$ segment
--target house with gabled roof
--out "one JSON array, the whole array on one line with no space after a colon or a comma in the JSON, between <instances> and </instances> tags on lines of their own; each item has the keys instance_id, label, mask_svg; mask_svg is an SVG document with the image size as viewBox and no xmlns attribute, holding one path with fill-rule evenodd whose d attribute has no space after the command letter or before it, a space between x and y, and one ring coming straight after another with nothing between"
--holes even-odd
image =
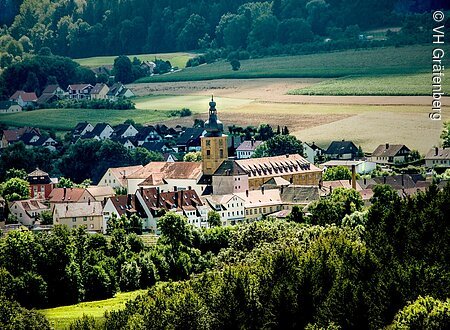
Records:
<instances>
[{"instance_id":1,"label":"house with gabled roof","mask_svg":"<svg viewBox=\"0 0 450 330\"><path fill-rule=\"evenodd\" d=\"M16 102L12 101L0 101L0 114L13 113L21 112L23 110L21 106Z\"/></svg>"},{"instance_id":2,"label":"house with gabled roof","mask_svg":"<svg viewBox=\"0 0 450 330\"><path fill-rule=\"evenodd\" d=\"M56 187L57 179L52 179L48 173L37 168L27 175L27 180L30 185L30 197L33 199L48 199L52 191Z\"/></svg>"},{"instance_id":3,"label":"house with gabled roof","mask_svg":"<svg viewBox=\"0 0 450 330\"><path fill-rule=\"evenodd\" d=\"M135 193L140 187L144 188L157 187L165 191L179 189L177 190L192 189L196 190L197 194L201 195L206 186L206 185L199 183L202 176L202 164L199 162L152 162L127 177L127 183L128 193Z\"/></svg>"},{"instance_id":4,"label":"house with gabled roof","mask_svg":"<svg viewBox=\"0 0 450 330\"><path fill-rule=\"evenodd\" d=\"M126 88L123 84L119 83L116 83L112 86L111 86L106 96L107 99L115 102L116 101L120 99L129 98L135 96L135 95L130 89Z\"/></svg>"},{"instance_id":5,"label":"house with gabled roof","mask_svg":"<svg viewBox=\"0 0 450 330\"><path fill-rule=\"evenodd\" d=\"M35 133L37 132L31 131L33 132L28 132L23 134L20 138L19 140L23 142L24 144L28 146L32 146L36 141L38 141L41 136L42 135Z\"/></svg>"},{"instance_id":6,"label":"house with gabled roof","mask_svg":"<svg viewBox=\"0 0 450 330\"><path fill-rule=\"evenodd\" d=\"M90 132L94 129L94 126L89 123L86 121L84 122L79 122L75 127L72 132L72 137L75 139L77 139L82 136Z\"/></svg>"},{"instance_id":7,"label":"house with gabled roof","mask_svg":"<svg viewBox=\"0 0 450 330\"><path fill-rule=\"evenodd\" d=\"M102 140L109 139L112 135L114 132L113 128L108 124L106 123L97 123L92 131L87 133L82 136L81 137L81 138L86 139L91 139Z\"/></svg>"},{"instance_id":8,"label":"house with gabled roof","mask_svg":"<svg viewBox=\"0 0 450 330\"><path fill-rule=\"evenodd\" d=\"M123 215L124 215L128 218L135 214L142 218L142 217L146 216L138 213L136 206L136 195L130 194L126 195L118 195L113 197L107 198L104 204L103 209L103 228L106 233L108 220L112 219L114 213L118 219Z\"/></svg>"},{"instance_id":9,"label":"house with gabled roof","mask_svg":"<svg viewBox=\"0 0 450 330\"><path fill-rule=\"evenodd\" d=\"M311 144L304 142L303 145L303 153L305 157L309 162L314 163L315 163L315 157L322 155L325 151L321 148L314 143L316 142L312 142Z\"/></svg>"},{"instance_id":10,"label":"house with gabled roof","mask_svg":"<svg viewBox=\"0 0 450 330\"><path fill-rule=\"evenodd\" d=\"M17 90L9 99L9 100L15 102L21 106L22 107L33 107L35 106L38 99L38 98L35 93L36 92L26 92L22 90Z\"/></svg>"},{"instance_id":11,"label":"house with gabled roof","mask_svg":"<svg viewBox=\"0 0 450 330\"><path fill-rule=\"evenodd\" d=\"M114 127L114 136L122 138L130 137L134 137L137 136L139 132L133 125L129 124L120 124Z\"/></svg>"},{"instance_id":12,"label":"house with gabled roof","mask_svg":"<svg viewBox=\"0 0 450 330\"><path fill-rule=\"evenodd\" d=\"M207 207L208 207L208 211L215 211L220 215L223 226L230 225L235 225L241 223L245 221L245 199L235 194L215 195L211 195L202 197L202 200Z\"/></svg>"},{"instance_id":13,"label":"house with gabled roof","mask_svg":"<svg viewBox=\"0 0 450 330\"><path fill-rule=\"evenodd\" d=\"M56 224L65 225L72 229L83 227L92 232L104 232L103 221L103 207L101 202L88 200L87 202L67 203L61 203L53 205L53 223Z\"/></svg>"},{"instance_id":14,"label":"house with gabled roof","mask_svg":"<svg viewBox=\"0 0 450 330\"><path fill-rule=\"evenodd\" d=\"M57 144L58 144L56 140L49 136L41 136L38 140L33 143L32 146L37 147L41 147L46 148L52 151L55 151L56 149Z\"/></svg>"},{"instance_id":15,"label":"house with gabled roof","mask_svg":"<svg viewBox=\"0 0 450 330\"><path fill-rule=\"evenodd\" d=\"M44 204L40 201L31 199L32 200L20 200L10 203L9 208L10 212L17 218L18 222L25 226L31 227L39 217L42 212L51 210Z\"/></svg>"},{"instance_id":16,"label":"house with gabled roof","mask_svg":"<svg viewBox=\"0 0 450 330\"><path fill-rule=\"evenodd\" d=\"M91 195L87 189L83 188L54 188L51 192L49 196L49 201L51 205L63 203L77 203L91 201L95 200L94 196Z\"/></svg>"},{"instance_id":17,"label":"house with gabled roof","mask_svg":"<svg viewBox=\"0 0 450 330\"><path fill-rule=\"evenodd\" d=\"M144 148L149 151L163 153L168 151L172 151L172 149L166 146L166 142L164 141L154 141L152 142L146 142L140 146L140 147Z\"/></svg>"},{"instance_id":18,"label":"house with gabled roof","mask_svg":"<svg viewBox=\"0 0 450 330\"><path fill-rule=\"evenodd\" d=\"M153 73L153 71L156 66L155 62L143 60L140 66L140 67L146 74L147 75L152 75Z\"/></svg>"},{"instance_id":19,"label":"house with gabled roof","mask_svg":"<svg viewBox=\"0 0 450 330\"><path fill-rule=\"evenodd\" d=\"M425 157L425 166L428 168L440 167L449 168L450 166L450 148L443 148L435 147L429 150Z\"/></svg>"},{"instance_id":20,"label":"house with gabled roof","mask_svg":"<svg viewBox=\"0 0 450 330\"><path fill-rule=\"evenodd\" d=\"M93 99L97 99L102 100L106 99L106 96L109 91L109 87L106 84L102 83L98 83L91 89L90 94L90 98Z\"/></svg>"},{"instance_id":21,"label":"house with gabled roof","mask_svg":"<svg viewBox=\"0 0 450 330\"><path fill-rule=\"evenodd\" d=\"M391 144L387 143L378 146L371 155L370 160L371 161L378 164L389 164L402 163L406 162L411 151L409 148L402 144Z\"/></svg>"},{"instance_id":22,"label":"house with gabled roof","mask_svg":"<svg viewBox=\"0 0 450 330\"><path fill-rule=\"evenodd\" d=\"M340 141L333 141L324 153L324 154L332 159L345 159L347 160L356 158L358 153L358 147L351 141L347 141L344 140Z\"/></svg>"},{"instance_id":23,"label":"house with gabled roof","mask_svg":"<svg viewBox=\"0 0 450 330\"><path fill-rule=\"evenodd\" d=\"M136 193L137 209L141 214L145 214L144 221L144 229L156 232L157 230L157 219L160 217L166 212L170 211L184 216L188 219L188 223L198 227L206 227L207 223L207 211L208 209L203 203L196 191L192 189L167 191L163 192L157 188L140 188Z\"/></svg>"},{"instance_id":24,"label":"house with gabled roof","mask_svg":"<svg viewBox=\"0 0 450 330\"><path fill-rule=\"evenodd\" d=\"M37 102L38 105L41 105L54 102L58 100L64 98L65 94L64 90L60 88L60 86L56 84L52 84L46 86L41 95L38 99Z\"/></svg>"},{"instance_id":25,"label":"house with gabled roof","mask_svg":"<svg viewBox=\"0 0 450 330\"><path fill-rule=\"evenodd\" d=\"M282 209L282 202L280 193L280 189L266 189L262 188L259 190L253 190L234 194L236 195L245 201L244 204L245 219L248 221L252 221L261 219L263 217Z\"/></svg>"},{"instance_id":26,"label":"house with gabled roof","mask_svg":"<svg viewBox=\"0 0 450 330\"><path fill-rule=\"evenodd\" d=\"M130 166L113 168L109 168L105 173L100 180L98 184L100 186L109 186L115 189L122 188L127 188L127 177L144 167L141 165L136 165L134 166Z\"/></svg>"},{"instance_id":27,"label":"house with gabled roof","mask_svg":"<svg viewBox=\"0 0 450 330\"><path fill-rule=\"evenodd\" d=\"M187 128L178 138L176 142L179 153L180 152L201 151L201 137L206 134L206 130L203 128Z\"/></svg>"},{"instance_id":28,"label":"house with gabled roof","mask_svg":"<svg viewBox=\"0 0 450 330\"><path fill-rule=\"evenodd\" d=\"M68 86L67 90L69 99L81 100L84 99L90 99L90 93L94 86L90 84L73 84Z\"/></svg>"},{"instance_id":29,"label":"house with gabled roof","mask_svg":"<svg viewBox=\"0 0 450 330\"><path fill-rule=\"evenodd\" d=\"M10 130L2 130L0 133L1 138L0 143L0 148L5 148L9 146L9 145L17 142L20 141L21 137L25 134L35 136L33 135L41 136L41 132L40 132L39 128L29 127L22 127L22 128Z\"/></svg>"},{"instance_id":30,"label":"house with gabled roof","mask_svg":"<svg viewBox=\"0 0 450 330\"><path fill-rule=\"evenodd\" d=\"M96 201L103 201L107 198L109 198L115 196L115 191L112 187L108 186L91 186L86 188L86 189L92 197L93 196Z\"/></svg>"},{"instance_id":31,"label":"house with gabled roof","mask_svg":"<svg viewBox=\"0 0 450 330\"><path fill-rule=\"evenodd\" d=\"M118 137L113 135L111 138L111 140L122 145L126 148L131 150L136 148L135 141L136 140L132 137Z\"/></svg>"},{"instance_id":32,"label":"house with gabled roof","mask_svg":"<svg viewBox=\"0 0 450 330\"><path fill-rule=\"evenodd\" d=\"M257 147L261 145L264 141L255 141L253 138L252 140L248 140L244 141L237 147L236 151L237 159L244 159L251 158L253 155Z\"/></svg>"},{"instance_id":33,"label":"house with gabled roof","mask_svg":"<svg viewBox=\"0 0 450 330\"><path fill-rule=\"evenodd\" d=\"M161 141L162 139L161 135L159 134L154 126L142 126L144 127L140 128L138 134L135 136L138 146L140 146L147 142L150 142Z\"/></svg>"}]
</instances>

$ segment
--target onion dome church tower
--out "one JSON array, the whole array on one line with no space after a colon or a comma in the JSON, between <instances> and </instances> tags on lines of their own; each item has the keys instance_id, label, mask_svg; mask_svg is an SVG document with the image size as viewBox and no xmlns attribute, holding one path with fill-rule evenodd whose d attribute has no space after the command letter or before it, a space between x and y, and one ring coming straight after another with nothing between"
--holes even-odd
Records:
<instances>
[{"instance_id":1,"label":"onion dome church tower","mask_svg":"<svg viewBox=\"0 0 450 330\"><path fill-rule=\"evenodd\" d=\"M223 134L223 123L218 119L216 107L216 103L212 97L209 106L209 117L205 124L206 134L201 138L202 160L202 164L203 174L212 175L224 160L228 159L227 135Z\"/></svg>"}]
</instances>

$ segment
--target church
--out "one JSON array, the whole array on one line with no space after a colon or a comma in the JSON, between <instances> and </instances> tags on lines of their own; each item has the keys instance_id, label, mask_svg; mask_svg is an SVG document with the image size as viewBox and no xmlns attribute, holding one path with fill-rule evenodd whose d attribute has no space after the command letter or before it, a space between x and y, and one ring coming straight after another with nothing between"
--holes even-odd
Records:
<instances>
[{"instance_id":1,"label":"church","mask_svg":"<svg viewBox=\"0 0 450 330\"><path fill-rule=\"evenodd\" d=\"M209 104L209 117L205 124L206 134L201 138L202 158L202 166L203 178L207 177L212 187L212 194L217 195L245 192L251 190L258 190L265 186L276 187L278 188L291 185L301 185L318 186L322 178L322 170L312 164L302 156L297 154L288 154L280 156L259 158L242 159L238 160L228 159L227 142L227 135L224 134L223 123L219 120L215 102L213 98Z\"/></svg>"}]
</instances>

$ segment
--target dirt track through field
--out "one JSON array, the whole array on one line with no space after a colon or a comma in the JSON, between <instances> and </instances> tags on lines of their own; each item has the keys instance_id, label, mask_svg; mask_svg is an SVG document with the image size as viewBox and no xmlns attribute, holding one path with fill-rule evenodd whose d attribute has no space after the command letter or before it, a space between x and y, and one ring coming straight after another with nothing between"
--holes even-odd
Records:
<instances>
[{"instance_id":1,"label":"dirt track through field","mask_svg":"<svg viewBox=\"0 0 450 330\"><path fill-rule=\"evenodd\" d=\"M431 97L427 96L330 96L308 95L287 95L286 93L291 90L307 87L320 82L325 79L313 78L262 78L260 79L224 79L205 81L154 83L132 84L129 86L137 96L156 95L203 95L208 96L212 95L224 97L251 99L259 102L280 103L305 104L351 104L374 105L431 105ZM450 97L443 97L443 104L449 106L450 104Z\"/></svg>"}]
</instances>

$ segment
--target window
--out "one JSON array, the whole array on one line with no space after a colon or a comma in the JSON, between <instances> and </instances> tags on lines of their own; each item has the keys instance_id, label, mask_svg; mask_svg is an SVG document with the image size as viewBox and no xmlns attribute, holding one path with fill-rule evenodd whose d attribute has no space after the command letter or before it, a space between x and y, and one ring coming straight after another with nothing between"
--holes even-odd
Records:
<instances>
[{"instance_id":1,"label":"window","mask_svg":"<svg viewBox=\"0 0 450 330\"><path fill-rule=\"evenodd\" d=\"M223 149L220 149L219 153L219 157L222 158L224 158L224 153Z\"/></svg>"},{"instance_id":2,"label":"window","mask_svg":"<svg viewBox=\"0 0 450 330\"><path fill-rule=\"evenodd\" d=\"M72 220L72 222L76 222L76 217L73 217Z\"/></svg>"},{"instance_id":3,"label":"window","mask_svg":"<svg viewBox=\"0 0 450 330\"><path fill-rule=\"evenodd\" d=\"M87 217L85 215L83 218L83 221L87 221Z\"/></svg>"},{"instance_id":4,"label":"window","mask_svg":"<svg viewBox=\"0 0 450 330\"><path fill-rule=\"evenodd\" d=\"M208 160L210 158L211 152L210 150L206 150L206 155Z\"/></svg>"}]
</instances>

